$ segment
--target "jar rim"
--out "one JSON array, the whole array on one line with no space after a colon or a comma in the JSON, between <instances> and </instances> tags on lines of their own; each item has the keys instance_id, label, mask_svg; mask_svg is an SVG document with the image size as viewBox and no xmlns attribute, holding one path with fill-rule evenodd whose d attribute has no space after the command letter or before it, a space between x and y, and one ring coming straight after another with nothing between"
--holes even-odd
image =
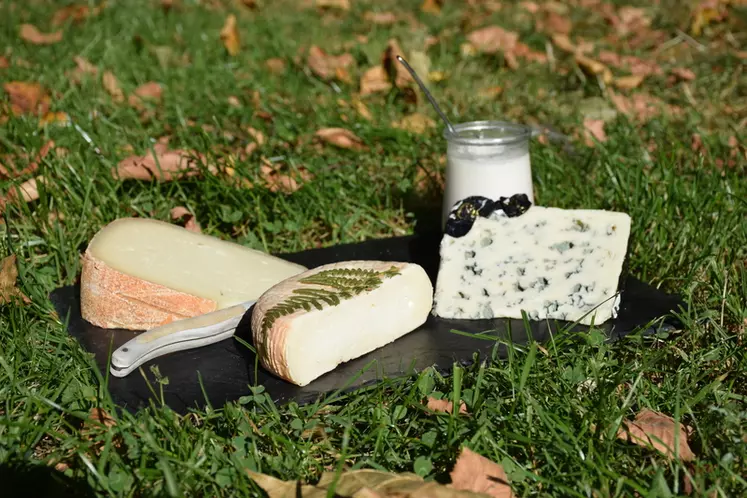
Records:
<instances>
[{"instance_id":1,"label":"jar rim","mask_svg":"<svg viewBox=\"0 0 747 498\"><path fill-rule=\"evenodd\" d=\"M443 134L447 141L461 145L504 145L527 141L531 138L532 131L530 127L522 124L503 121L480 120L482 121L473 121L455 124L453 126L455 134L447 127L444 129ZM505 132L505 136L485 137L474 137L460 135L464 132L479 131L482 130L500 130Z\"/></svg>"}]
</instances>

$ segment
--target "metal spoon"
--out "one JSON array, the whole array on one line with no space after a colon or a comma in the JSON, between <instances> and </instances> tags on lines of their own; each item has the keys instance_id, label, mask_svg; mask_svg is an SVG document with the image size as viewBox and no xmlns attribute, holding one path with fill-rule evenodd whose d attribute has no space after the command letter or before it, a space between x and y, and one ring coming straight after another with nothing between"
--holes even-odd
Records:
<instances>
[{"instance_id":1,"label":"metal spoon","mask_svg":"<svg viewBox=\"0 0 747 498\"><path fill-rule=\"evenodd\" d=\"M418 84L425 95L433 107L440 116L452 134L456 133L454 128L446 116L440 108L429 91L413 69L401 56L397 55L396 58L408 71Z\"/></svg>"}]
</instances>

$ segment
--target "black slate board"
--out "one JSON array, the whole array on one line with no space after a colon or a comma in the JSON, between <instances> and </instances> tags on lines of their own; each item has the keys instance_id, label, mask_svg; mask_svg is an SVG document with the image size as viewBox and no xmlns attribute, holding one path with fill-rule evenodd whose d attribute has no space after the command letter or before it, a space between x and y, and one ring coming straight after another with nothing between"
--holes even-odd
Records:
<instances>
[{"instance_id":1,"label":"black slate board","mask_svg":"<svg viewBox=\"0 0 747 498\"><path fill-rule=\"evenodd\" d=\"M250 350L234 338L201 348L169 354L141 366L152 386L158 387L149 365L157 365L162 376L170 380L163 388L164 402L177 412L184 413L191 408L204 408L206 395L213 408L251 393L249 386L262 385L277 404L294 400L301 404L313 402L325 394L371 384L382 378L403 377L433 365L442 372L450 372L455 362L467 364L473 361L475 352L482 358L504 358L505 348L495 348L496 341L456 334L452 330L475 333L491 331L492 337L509 337L516 344L525 344L531 339L542 343L570 324L545 321L531 322L529 335L522 320L504 319L480 320L447 320L430 316L423 326L400 339L363 357L350 361L304 387L298 387L275 377L263 370ZM372 240L278 256L311 268L338 261L359 259L415 262L423 266L435 285L439 259L438 252L441 234L433 233ZM625 283L619 316L600 327L610 340L616 340L638 329L649 333L678 327L680 323L669 313L680 311L680 297L663 293L630 276ZM105 377L108 372L108 360L110 353L136 335L134 331L101 329L86 322L80 315L78 286L69 286L55 290L50 297L61 319L68 320L68 331L88 351L94 354L96 363ZM146 405L153 394L138 370L123 378L109 376L108 387L114 402L133 412ZM250 310L238 327L236 335L251 345L251 334L249 324ZM578 325L569 330L589 330L586 326Z\"/></svg>"}]
</instances>

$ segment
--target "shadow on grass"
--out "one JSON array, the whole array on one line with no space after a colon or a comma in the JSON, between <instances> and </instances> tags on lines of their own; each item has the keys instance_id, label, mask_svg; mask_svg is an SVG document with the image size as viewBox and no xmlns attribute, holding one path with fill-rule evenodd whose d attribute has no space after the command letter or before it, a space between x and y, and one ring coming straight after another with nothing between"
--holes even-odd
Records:
<instances>
[{"instance_id":1,"label":"shadow on grass","mask_svg":"<svg viewBox=\"0 0 747 498\"><path fill-rule=\"evenodd\" d=\"M41 498L51 497L58 498L78 498L95 497L94 491L85 482L68 477L56 470L41 464L31 464L15 461L0 464L0 485L2 489L0 493L4 498L24 498L28 497Z\"/></svg>"}]
</instances>

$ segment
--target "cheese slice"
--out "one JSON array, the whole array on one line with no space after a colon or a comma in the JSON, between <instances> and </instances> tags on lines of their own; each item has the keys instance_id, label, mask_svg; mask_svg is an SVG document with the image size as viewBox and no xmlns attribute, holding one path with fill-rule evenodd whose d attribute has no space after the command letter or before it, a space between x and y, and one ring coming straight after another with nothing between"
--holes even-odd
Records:
<instances>
[{"instance_id":1,"label":"cheese slice","mask_svg":"<svg viewBox=\"0 0 747 498\"><path fill-rule=\"evenodd\" d=\"M268 290L255 305L251 322L254 344L263 367L281 378L300 386L304 386L342 363L361 356L383 346L416 329L426 321L432 307L433 286L423 267L412 263L376 261L348 261L321 266L292 277Z\"/></svg>"},{"instance_id":2,"label":"cheese slice","mask_svg":"<svg viewBox=\"0 0 747 498\"><path fill-rule=\"evenodd\" d=\"M618 287L627 251L631 220L626 213L598 210L571 210L549 207L531 206L522 214L509 216L500 208L485 216L476 216L473 223L465 234L463 227L458 236L444 235L440 249L441 260L434 299L434 314L444 318L461 319L522 318L523 310L531 320L554 319L588 324L602 324L616 315L620 299Z\"/></svg>"},{"instance_id":3,"label":"cheese slice","mask_svg":"<svg viewBox=\"0 0 747 498\"><path fill-rule=\"evenodd\" d=\"M192 317L259 298L263 292L284 279L303 272L306 268L265 253L207 235L195 233L178 226L156 220L137 218L122 218L111 223L99 231L92 239L83 257L81 280L81 312L84 319L97 326L105 328L148 329L177 320Z\"/></svg>"}]
</instances>

